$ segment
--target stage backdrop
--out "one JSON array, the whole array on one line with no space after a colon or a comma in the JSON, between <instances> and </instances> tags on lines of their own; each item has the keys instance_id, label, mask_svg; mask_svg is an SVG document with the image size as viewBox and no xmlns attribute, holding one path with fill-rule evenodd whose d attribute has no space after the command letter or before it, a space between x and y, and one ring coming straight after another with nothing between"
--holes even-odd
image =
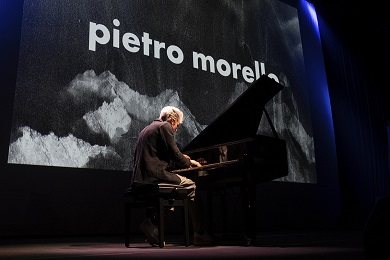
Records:
<instances>
[{"instance_id":1,"label":"stage backdrop","mask_svg":"<svg viewBox=\"0 0 390 260\"><path fill-rule=\"evenodd\" d=\"M167 105L177 106L184 111L185 120L176 136L180 147L184 147L221 113L260 76L269 76L286 87L265 106L280 137L287 141L289 175L279 181L317 183L316 166L308 90L298 13L295 7L278 0L252 0L242 1L208 0L186 1L168 0L162 1L140 0L25 0L13 120L9 146L8 163L54 167L85 168L126 171L131 171L135 141L140 130L158 116L160 109ZM258 134L273 136L264 116L258 130ZM236 118L232 118L232 124L243 124Z\"/></svg>"}]
</instances>

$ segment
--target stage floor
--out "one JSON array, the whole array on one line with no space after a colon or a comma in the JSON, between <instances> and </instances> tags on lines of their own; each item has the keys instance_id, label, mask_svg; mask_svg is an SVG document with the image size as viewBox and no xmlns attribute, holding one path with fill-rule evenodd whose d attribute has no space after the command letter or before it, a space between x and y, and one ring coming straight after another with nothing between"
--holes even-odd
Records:
<instances>
[{"instance_id":1,"label":"stage floor","mask_svg":"<svg viewBox=\"0 0 390 260\"><path fill-rule=\"evenodd\" d=\"M166 236L166 244L164 248L152 247L144 241L144 237L138 234L133 237L129 248L125 247L123 235L113 236L69 237L43 238L0 238L0 259L120 259L124 258L133 259L204 259L208 258L219 259L341 259L367 259L362 240L362 235L358 232L343 232L337 231L329 232L273 232L259 233L256 242L250 247L245 246L240 236L234 234L222 235L217 236L216 246L207 247L184 246L182 237L170 234Z\"/></svg>"}]
</instances>

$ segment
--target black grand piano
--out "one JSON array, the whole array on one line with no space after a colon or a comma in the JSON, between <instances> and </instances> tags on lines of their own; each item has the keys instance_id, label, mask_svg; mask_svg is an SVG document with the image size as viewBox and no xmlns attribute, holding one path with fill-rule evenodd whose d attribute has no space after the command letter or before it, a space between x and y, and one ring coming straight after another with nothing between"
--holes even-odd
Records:
<instances>
[{"instance_id":1,"label":"black grand piano","mask_svg":"<svg viewBox=\"0 0 390 260\"><path fill-rule=\"evenodd\" d=\"M256 184L287 176L288 172L286 145L285 141L280 139L265 108L266 103L282 90L283 86L267 76L262 76L257 80L221 114L185 147L181 150L193 159L202 159L207 162L201 167L196 167L188 169L181 169L172 171L194 180L197 185L197 189L212 192L234 186L241 188L241 196L243 200L243 208L247 226L246 242L249 246L256 238L256 215ZM273 136L256 135L262 116L265 115L271 128ZM212 204L208 200L208 214L212 217Z\"/></svg>"}]
</instances>

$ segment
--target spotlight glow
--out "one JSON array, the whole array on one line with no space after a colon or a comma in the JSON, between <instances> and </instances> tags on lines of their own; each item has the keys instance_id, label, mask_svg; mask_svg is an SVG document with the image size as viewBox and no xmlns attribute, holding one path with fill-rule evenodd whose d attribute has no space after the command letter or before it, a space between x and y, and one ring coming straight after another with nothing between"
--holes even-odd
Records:
<instances>
[{"instance_id":1,"label":"spotlight glow","mask_svg":"<svg viewBox=\"0 0 390 260\"><path fill-rule=\"evenodd\" d=\"M307 11L311 19L312 25L315 30L316 34L317 37L320 38L318 22L317 15L315 8L313 4L306 1L304 1L305 3L305 5L304 5L307 9Z\"/></svg>"}]
</instances>

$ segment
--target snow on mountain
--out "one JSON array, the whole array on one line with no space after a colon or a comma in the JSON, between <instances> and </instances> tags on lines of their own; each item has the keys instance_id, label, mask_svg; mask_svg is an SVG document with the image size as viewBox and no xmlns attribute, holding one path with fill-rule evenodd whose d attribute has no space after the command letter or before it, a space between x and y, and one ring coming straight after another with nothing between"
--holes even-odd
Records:
<instances>
[{"instance_id":1,"label":"snow on mountain","mask_svg":"<svg viewBox=\"0 0 390 260\"><path fill-rule=\"evenodd\" d=\"M141 129L158 117L161 108L167 105L172 105L181 109L186 117L176 138L179 145L184 145L194 138L205 127L196 122L196 118L180 99L178 92L168 89L164 91L155 97L140 94L124 83L119 81L111 72L106 71L98 75L91 69L81 74L77 75L61 93L61 109L66 110L78 109L85 112L80 119L73 120L63 116L63 125L73 121L72 127L62 127L72 129L66 137L59 137L53 132L46 136L39 133L35 130L25 126L19 129L21 136L9 147L9 163L55 166L74 167L106 168L111 167L109 162L102 165L96 158L106 157L106 154L114 155L107 158L115 160L112 169L131 170L135 141ZM63 149L50 149L46 147L60 147ZM33 154L34 149L41 152ZM79 113L68 113L73 116ZM101 106L95 106L100 102Z\"/></svg>"},{"instance_id":2,"label":"snow on mountain","mask_svg":"<svg viewBox=\"0 0 390 260\"><path fill-rule=\"evenodd\" d=\"M91 145L71 135L59 138L52 133L46 135L42 135L39 133L28 127L21 127L19 129L21 136L9 146L9 158L8 163L24 164L50 166L74 167L79 168L87 167L88 162L92 158L100 157L106 160L117 160L121 158L117 154L111 147L103 147L95 145Z\"/></svg>"}]
</instances>

